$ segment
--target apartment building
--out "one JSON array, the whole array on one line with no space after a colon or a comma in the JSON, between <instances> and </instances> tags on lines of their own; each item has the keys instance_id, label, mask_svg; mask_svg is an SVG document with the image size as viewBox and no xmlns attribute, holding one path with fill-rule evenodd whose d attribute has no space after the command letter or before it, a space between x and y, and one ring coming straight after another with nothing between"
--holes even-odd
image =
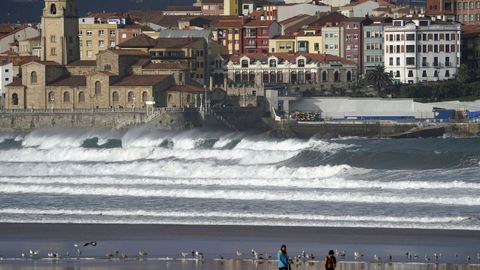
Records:
<instances>
[{"instance_id":1,"label":"apartment building","mask_svg":"<svg viewBox=\"0 0 480 270\"><path fill-rule=\"evenodd\" d=\"M103 18L110 16L106 14L102 14L103 16L92 14L91 16L79 18L79 28L80 58L82 60L95 60L98 53L109 48L114 48L117 44L117 29L122 23L125 24L125 20L121 20L117 21L115 15L111 13L111 20Z\"/></svg>"},{"instance_id":2,"label":"apartment building","mask_svg":"<svg viewBox=\"0 0 480 270\"><path fill-rule=\"evenodd\" d=\"M327 54L333 55L341 57L344 57L345 52L344 47L344 28L341 26L326 26L322 28L323 44L324 52Z\"/></svg>"},{"instance_id":3,"label":"apartment building","mask_svg":"<svg viewBox=\"0 0 480 270\"><path fill-rule=\"evenodd\" d=\"M384 66L384 27L386 23L381 20L368 20L363 27L363 56L362 64L363 70L362 74L366 74L369 70L373 70L377 66Z\"/></svg>"},{"instance_id":4,"label":"apartment building","mask_svg":"<svg viewBox=\"0 0 480 270\"><path fill-rule=\"evenodd\" d=\"M440 20L445 20L458 21L465 24L480 24L480 2L476 1L458 0L427 0L427 7L426 14Z\"/></svg>"},{"instance_id":5,"label":"apartment building","mask_svg":"<svg viewBox=\"0 0 480 270\"><path fill-rule=\"evenodd\" d=\"M263 19L254 19L246 22L244 26L243 37L243 52L250 53L268 53L269 49L269 40L275 36L281 35L281 27L279 23L275 21L270 21Z\"/></svg>"},{"instance_id":6,"label":"apartment building","mask_svg":"<svg viewBox=\"0 0 480 270\"><path fill-rule=\"evenodd\" d=\"M242 17L227 17L224 19L219 20L215 27L215 34L217 42L227 48L229 54L239 54L243 52L243 27L245 23L245 19Z\"/></svg>"},{"instance_id":7,"label":"apartment building","mask_svg":"<svg viewBox=\"0 0 480 270\"><path fill-rule=\"evenodd\" d=\"M363 22L364 18L347 18L340 23L343 28L343 34L344 52L343 54L346 59L355 62L359 67L359 71L362 72L363 70L363 64L362 60L363 52L363 34Z\"/></svg>"},{"instance_id":8,"label":"apartment building","mask_svg":"<svg viewBox=\"0 0 480 270\"><path fill-rule=\"evenodd\" d=\"M384 27L384 35L385 51L384 64L387 72L391 73L394 79L402 83L415 83L423 81L431 81L446 80L454 78L460 65L460 49L461 27L460 23L450 22L434 22L428 17L420 15L410 15L403 18L393 20L392 24Z\"/></svg>"}]
</instances>

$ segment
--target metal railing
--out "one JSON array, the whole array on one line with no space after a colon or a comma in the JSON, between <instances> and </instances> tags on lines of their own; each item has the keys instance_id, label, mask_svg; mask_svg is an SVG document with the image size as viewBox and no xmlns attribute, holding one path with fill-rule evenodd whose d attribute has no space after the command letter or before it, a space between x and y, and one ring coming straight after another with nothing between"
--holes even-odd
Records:
<instances>
[{"instance_id":1,"label":"metal railing","mask_svg":"<svg viewBox=\"0 0 480 270\"><path fill-rule=\"evenodd\" d=\"M123 108L119 109L117 108L113 109L109 108L85 109L1 109L0 114L90 114L121 113L156 113L179 112L194 111L194 108L177 108L160 107L156 108L150 109L144 108Z\"/></svg>"}]
</instances>

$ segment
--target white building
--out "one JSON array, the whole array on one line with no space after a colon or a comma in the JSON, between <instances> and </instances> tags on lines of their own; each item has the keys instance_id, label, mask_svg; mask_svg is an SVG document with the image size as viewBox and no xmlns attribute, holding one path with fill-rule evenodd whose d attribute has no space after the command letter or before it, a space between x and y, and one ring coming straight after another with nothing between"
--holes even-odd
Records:
<instances>
[{"instance_id":1,"label":"white building","mask_svg":"<svg viewBox=\"0 0 480 270\"><path fill-rule=\"evenodd\" d=\"M385 51L384 64L386 71L391 73L394 79L402 83L415 83L423 81L431 81L446 80L454 78L460 65L460 44L461 24L453 22L434 22L428 17L420 15L409 15L399 19L393 20L392 25L385 26L384 31Z\"/></svg>"},{"instance_id":2,"label":"white building","mask_svg":"<svg viewBox=\"0 0 480 270\"><path fill-rule=\"evenodd\" d=\"M1 62L0 65L0 96L4 97L5 92L4 87L5 89L5 86L11 83L13 79L13 75L14 71L13 70L13 66L12 62L6 62L8 61L4 62Z\"/></svg>"}]
</instances>

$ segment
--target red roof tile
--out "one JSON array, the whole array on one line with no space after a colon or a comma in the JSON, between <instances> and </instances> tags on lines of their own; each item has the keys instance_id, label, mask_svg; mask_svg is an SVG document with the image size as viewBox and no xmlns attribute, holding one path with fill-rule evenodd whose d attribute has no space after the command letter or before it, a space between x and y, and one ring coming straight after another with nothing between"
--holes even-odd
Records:
<instances>
[{"instance_id":1,"label":"red roof tile","mask_svg":"<svg viewBox=\"0 0 480 270\"><path fill-rule=\"evenodd\" d=\"M22 79L18 77L14 77L11 83L6 86L23 86Z\"/></svg>"},{"instance_id":2,"label":"red roof tile","mask_svg":"<svg viewBox=\"0 0 480 270\"><path fill-rule=\"evenodd\" d=\"M58 80L52 83L49 83L48 86L86 86L86 76L68 76L70 77L65 77Z\"/></svg>"},{"instance_id":3,"label":"red roof tile","mask_svg":"<svg viewBox=\"0 0 480 270\"><path fill-rule=\"evenodd\" d=\"M118 55L131 56L147 56L147 53L143 51L139 50L120 49L110 49L106 51L109 51Z\"/></svg>"},{"instance_id":4,"label":"red roof tile","mask_svg":"<svg viewBox=\"0 0 480 270\"><path fill-rule=\"evenodd\" d=\"M188 85L174 85L170 87L167 91L172 92L178 92L197 93L205 93L205 89L191 85L187 84Z\"/></svg>"},{"instance_id":5,"label":"red roof tile","mask_svg":"<svg viewBox=\"0 0 480 270\"><path fill-rule=\"evenodd\" d=\"M94 60L77 60L68 64L67 66L74 66L78 67L83 66L96 66L96 61Z\"/></svg>"},{"instance_id":6,"label":"red roof tile","mask_svg":"<svg viewBox=\"0 0 480 270\"><path fill-rule=\"evenodd\" d=\"M152 86L156 85L165 80L171 78L171 75L130 75L132 76L125 77L123 78L119 81L113 84L113 86Z\"/></svg>"}]
</instances>

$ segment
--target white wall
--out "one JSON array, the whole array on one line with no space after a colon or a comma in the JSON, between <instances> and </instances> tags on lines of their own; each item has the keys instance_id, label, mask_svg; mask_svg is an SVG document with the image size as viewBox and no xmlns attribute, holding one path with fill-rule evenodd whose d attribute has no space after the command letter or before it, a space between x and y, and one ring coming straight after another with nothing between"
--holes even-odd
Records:
<instances>
[{"instance_id":1,"label":"white wall","mask_svg":"<svg viewBox=\"0 0 480 270\"><path fill-rule=\"evenodd\" d=\"M11 63L9 63L2 66L0 66L0 94L2 97L5 93L5 86L11 83L13 79L13 64Z\"/></svg>"},{"instance_id":2,"label":"white wall","mask_svg":"<svg viewBox=\"0 0 480 270\"><path fill-rule=\"evenodd\" d=\"M7 35L1 38L0 41L0 52L4 52L5 51L10 50L10 43L14 42L15 40L20 41L40 36L40 31L37 29L32 27L28 27L12 34Z\"/></svg>"},{"instance_id":3,"label":"white wall","mask_svg":"<svg viewBox=\"0 0 480 270\"><path fill-rule=\"evenodd\" d=\"M456 101L450 102L428 103L422 103L414 102L413 99L392 99L370 98L301 98L303 99L291 100L289 104L289 112L302 111L321 111L324 118L343 118L346 116L413 116L417 118L433 118L434 115L432 111L434 107L438 107L447 109L480 111L480 100L473 102L460 102Z\"/></svg>"}]
</instances>

